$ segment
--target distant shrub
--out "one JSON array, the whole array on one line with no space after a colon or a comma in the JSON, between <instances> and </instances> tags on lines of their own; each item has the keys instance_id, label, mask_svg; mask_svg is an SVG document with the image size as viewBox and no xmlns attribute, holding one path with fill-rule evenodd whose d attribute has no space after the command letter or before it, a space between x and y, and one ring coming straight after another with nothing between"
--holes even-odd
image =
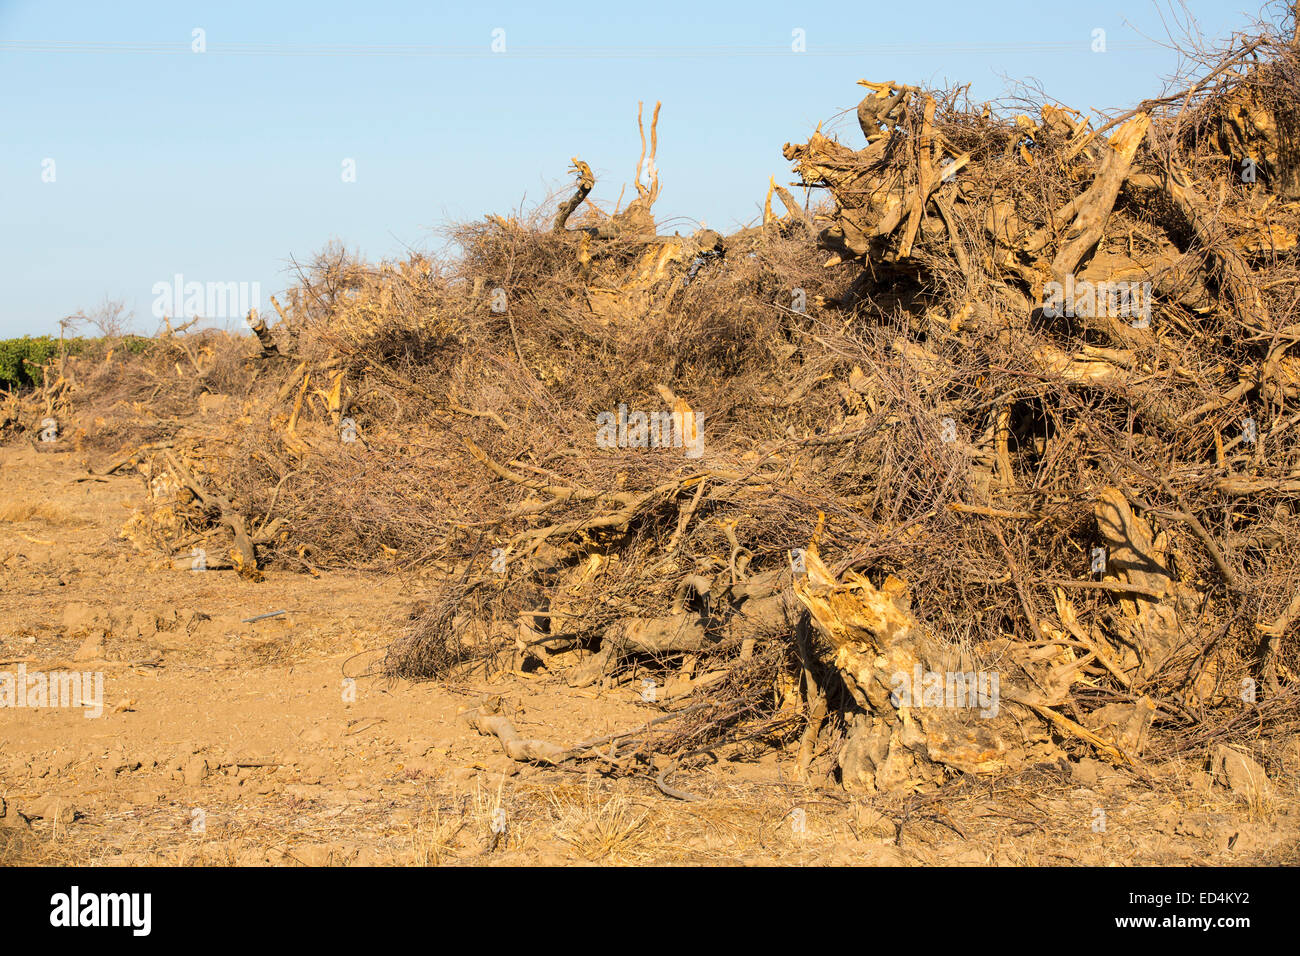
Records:
<instances>
[{"instance_id":1,"label":"distant shrub","mask_svg":"<svg viewBox=\"0 0 1300 956\"><path fill-rule=\"evenodd\" d=\"M0 340L0 388L12 390L34 387L41 384L38 366L49 363L59 355L60 341L52 336L26 337ZM145 336L128 335L118 338L109 339L95 338L65 338L62 344L67 355L84 355L91 358L102 356L112 349L135 355L143 354L154 344L154 340Z\"/></svg>"},{"instance_id":2,"label":"distant shrub","mask_svg":"<svg viewBox=\"0 0 1300 956\"><path fill-rule=\"evenodd\" d=\"M38 365L46 363L59 354L59 341L49 336L0 340L0 386L9 389L24 388L39 384L35 377L36 371L27 362ZM72 344L65 340L65 346Z\"/></svg>"},{"instance_id":3,"label":"distant shrub","mask_svg":"<svg viewBox=\"0 0 1300 956\"><path fill-rule=\"evenodd\" d=\"M133 335L126 335L121 338L115 343L115 347L122 349L133 355L137 355L145 353L154 343L154 339L149 337Z\"/></svg>"}]
</instances>

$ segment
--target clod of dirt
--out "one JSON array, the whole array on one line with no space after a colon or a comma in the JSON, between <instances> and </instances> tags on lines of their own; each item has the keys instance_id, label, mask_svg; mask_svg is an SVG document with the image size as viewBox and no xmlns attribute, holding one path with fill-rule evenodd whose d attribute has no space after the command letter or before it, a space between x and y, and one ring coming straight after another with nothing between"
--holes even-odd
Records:
<instances>
[{"instance_id":1,"label":"clod of dirt","mask_svg":"<svg viewBox=\"0 0 1300 956\"><path fill-rule=\"evenodd\" d=\"M84 641L74 655L74 661L89 661L103 659L105 651L105 633L101 631L93 631Z\"/></svg>"},{"instance_id":2,"label":"clod of dirt","mask_svg":"<svg viewBox=\"0 0 1300 956\"><path fill-rule=\"evenodd\" d=\"M29 830L30 828L27 818L15 808L6 804L5 798L0 797L0 829L21 830Z\"/></svg>"},{"instance_id":3,"label":"clod of dirt","mask_svg":"<svg viewBox=\"0 0 1300 956\"><path fill-rule=\"evenodd\" d=\"M183 772L183 780L186 786L196 786L201 785L208 775L209 768L206 759L199 757L192 757L185 765Z\"/></svg>"},{"instance_id":4,"label":"clod of dirt","mask_svg":"<svg viewBox=\"0 0 1300 956\"><path fill-rule=\"evenodd\" d=\"M70 603L65 607L62 619L63 628L71 632L87 629L92 626L98 616L96 611L89 604L79 603Z\"/></svg>"},{"instance_id":5,"label":"clod of dirt","mask_svg":"<svg viewBox=\"0 0 1300 956\"><path fill-rule=\"evenodd\" d=\"M1146 743L1146 738L1155 710L1154 702L1148 697L1131 704L1111 703L1093 711L1084 722L1085 726L1109 736L1123 752L1135 757L1140 755Z\"/></svg>"},{"instance_id":6,"label":"clod of dirt","mask_svg":"<svg viewBox=\"0 0 1300 956\"><path fill-rule=\"evenodd\" d=\"M26 815L30 818L47 820L62 825L70 823L79 817L84 816L65 797L51 796L40 797L26 808Z\"/></svg>"},{"instance_id":7,"label":"clod of dirt","mask_svg":"<svg viewBox=\"0 0 1300 956\"><path fill-rule=\"evenodd\" d=\"M1102 766L1099 761L1092 758L1083 758L1077 763L1071 765L1071 771L1072 781L1079 786L1091 789L1096 787L1099 781L1099 770Z\"/></svg>"},{"instance_id":8,"label":"clod of dirt","mask_svg":"<svg viewBox=\"0 0 1300 956\"><path fill-rule=\"evenodd\" d=\"M1271 788L1267 775L1263 767L1250 757L1226 745L1218 745L1211 760L1215 781L1230 788L1234 793L1252 800L1269 795Z\"/></svg>"},{"instance_id":9,"label":"clod of dirt","mask_svg":"<svg viewBox=\"0 0 1300 956\"><path fill-rule=\"evenodd\" d=\"M1084 788L1096 790L1115 786L1123 782L1123 776L1106 763L1091 757L1084 757L1071 766L1071 777L1074 784Z\"/></svg>"}]
</instances>

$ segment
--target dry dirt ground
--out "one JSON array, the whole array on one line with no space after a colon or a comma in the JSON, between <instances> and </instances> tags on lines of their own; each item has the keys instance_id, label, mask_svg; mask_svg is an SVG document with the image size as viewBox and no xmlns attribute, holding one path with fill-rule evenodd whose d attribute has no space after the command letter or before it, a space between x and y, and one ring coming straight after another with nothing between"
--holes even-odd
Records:
<instances>
[{"instance_id":1,"label":"dry dirt ground","mask_svg":"<svg viewBox=\"0 0 1300 956\"><path fill-rule=\"evenodd\" d=\"M634 727L657 714L634 683L607 690L574 690L552 674L508 674L489 684L450 687L358 677L350 692L344 675L363 672L419 595L398 577L274 572L255 585L224 571L171 570L117 536L145 492L138 476L87 481L83 455L39 453L19 443L0 452L0 672L98 671L103 673L103 715L91 719L78 707L0 709L0 863L121 865L614 864L817 864L996 865L1274 864L1300 861L1300 803L1294 774L1274 780L1271 799L1251 805L1190 764L1155 768L1147 782L1096 763L1045 765L997 782L961 780L926 796L861 796L793 781L793 754L737 755L672 777L672 784L702 798L692 803L667 798L647 779L606 780L593 767L554 771L510 762L495 738L480 736L457 715L490 695L499 695L522 734L567 743ZM283 609L289 613L246 624L243 619Z\"/></svg>"}]
</instances>

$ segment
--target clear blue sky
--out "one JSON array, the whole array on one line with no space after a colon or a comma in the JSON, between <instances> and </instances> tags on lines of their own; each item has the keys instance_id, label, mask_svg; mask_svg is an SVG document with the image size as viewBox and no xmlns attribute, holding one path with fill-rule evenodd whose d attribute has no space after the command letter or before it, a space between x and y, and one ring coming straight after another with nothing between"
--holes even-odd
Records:
<instances>
[{"instance_id":1,"label":"clear blue sky","mask_svg":"<svg viewBox=\"0 0 1300 956\"><path fill-rule=\"evenodd\" d=\"M113 297L125 300L141 330L154 331L153 286L179 273L188 281L261 283L262 299L290 284L288 257L305 258L333 238L373 259L442 246L442 224L535 203L565 183L570 156L588 160L599 180L593 199L611 204L636 173L636 102L661 100L658 218L686 232L700 220L725 231L754 218L770 177L792 178L779 150L858 101L860 78L927 84L970 83L975 100L1000 98L1012 81L1036 79L1053 98L1082 109L1126 106L1157 91L1176 58L1153 41L1166 38L1160 7L1131 0L1063 4L1034 0L800 5L768 2L529 3L313 2L0 2L0 335L56 333L59 318ZM1189 0L1207 37L1243 28L1259 11L1259 0ZM861 138L850 115L834 125L855 146ZM1093 30L1106 30L1107 52L1093 53ZM195 28L205 30L206 53L191 52ZM493 30L504 29L505 53L492 53ZM355 160L356 182L343 182L343 160ZM795 29L804 30L806 53L791 50ZM54 182L42 180L52 158Z\"/></svg>"}]
</instances>

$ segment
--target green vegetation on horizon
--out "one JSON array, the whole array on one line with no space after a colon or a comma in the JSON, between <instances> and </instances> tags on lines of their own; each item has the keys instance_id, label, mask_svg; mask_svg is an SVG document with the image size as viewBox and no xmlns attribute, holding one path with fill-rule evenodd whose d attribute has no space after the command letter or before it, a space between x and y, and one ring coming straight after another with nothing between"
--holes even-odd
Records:
<instances>
[{"instance_id":1,"label":"green vegetation on horizon","mask_svg":"<svg viewBox=\"0 0 1300 956\"><path fill-rule=\"evenodd\" d=\"M41 384L39 367L57 359L60 353L60 340L47 335L35 337L29 336L0 340L0 388L11 390L35 387ZM150 346L152 339L140 336L129 335L111 341L100 338L77 337L64 339L62 343L66 355L83 355L101 352L110 347L122 349L131 354L140 354Z\"/></svg>"}]
</instances>

